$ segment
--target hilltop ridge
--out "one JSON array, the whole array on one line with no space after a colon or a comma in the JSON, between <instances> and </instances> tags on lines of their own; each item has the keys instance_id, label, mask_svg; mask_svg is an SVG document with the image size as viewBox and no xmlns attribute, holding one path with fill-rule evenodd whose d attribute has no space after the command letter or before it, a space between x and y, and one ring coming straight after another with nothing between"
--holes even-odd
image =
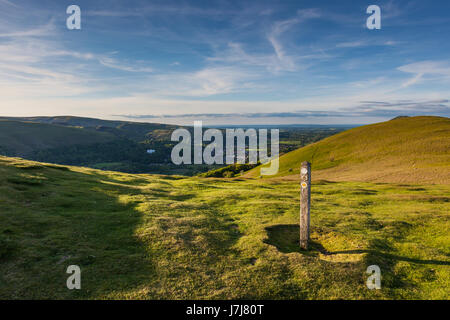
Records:
<instances>
[{"instance_id":1,"label":"hilltop ridge","mask_svg":"<svg viewBox=\"0 0 450 320\"><path fill-rule=\"evenodd\" d=\"M311 161L314 180L323 179L337 181L360 181L383 182L412 183L450 183L450 119L445 117L423 116L397 118L384 122L353 128L320 141L288 153L280 157L280 167L277 177L283 177L287 179L297 179L301 161ZM247 177L259 177L260 166L246 173Z\"/></svg>"}]
</instances>

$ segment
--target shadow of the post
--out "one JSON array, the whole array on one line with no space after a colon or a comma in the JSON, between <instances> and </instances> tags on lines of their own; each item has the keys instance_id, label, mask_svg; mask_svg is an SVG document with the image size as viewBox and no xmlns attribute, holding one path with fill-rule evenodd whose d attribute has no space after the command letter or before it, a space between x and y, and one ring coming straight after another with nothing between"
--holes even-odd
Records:
<instances>
[{"instance_id":1,"label":"shadow of the post","mask_svg":"<svg viewBox=\"0 0 450 320\"><path fill-rule=\"evenodd\" d=\"M365 253L373 257L375 256L390 260L403 261L420 264L433 265L450 265L450 261L432 260L424 260L396 255L377 248L379 248L379 240L374 240L369 243L369 249L344 250L338 251L327 251L319 242L312 240L310 241L308 250L301 249L299 245L299 226L295 224L290 225L276 225L265 228L268 236L268 238L263 242L276 247L281 253L291 253L296 252L311 256L317 256L320 254L326 255L351 254L363 254ZM389 251L389 246L385 248Z\"/></svg>"}]
</instances>

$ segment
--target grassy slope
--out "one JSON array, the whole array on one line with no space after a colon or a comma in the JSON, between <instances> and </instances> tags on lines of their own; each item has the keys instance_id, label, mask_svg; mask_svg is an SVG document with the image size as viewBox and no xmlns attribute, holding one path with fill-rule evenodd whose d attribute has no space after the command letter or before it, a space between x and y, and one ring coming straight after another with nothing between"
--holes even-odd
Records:
<instances>
[{"instance_id":1,"label":"grassy slope","mask_svg":"<svg viewBox=\"0 0 450 320\"><path fill-rule=\"evenodd\" d=\"M287 176L295 174L294 178L298 178L298 174L301 162L306 160L312 162L313 179L324 179L338 181L360 181L410 183L450 183L450 119L439 117L412 117L398 119L351 129L300 149L290 152L280 158L280 168L278 176ZM248 176L259 176L259 167L249 172Z\"/></svg>"},{"instance_id":2,"label":"grassy slope","mask_svg":"<svg viewBox=\"0 0 450 320\"><path fill-rule=\"evenodd\" d=\"M66 145L98 143L112 141L115 137L108 133L94 131L81 128L66 127L55 125L16 121L0 120L0 147L5 147L19 155L24 155L34 150L41 149L45 149L64 146Z\"/></svg>"},{"instance_id":3,"label":"grassy slope","mask_svg":"<svg viewBox=\"0 0 450 320\"><path fill-rule=\"evenodd\" d=\"M312 236L314 249L307 253L299 252L296 243L298 232L298 187L295 181L182 178L145 175L132 175L73 167L58 167L11 158L0 157L0 299L27 298L99 298L176 299L199 298L332 299L403 298L448 299L450 283L449 185L429 185L381 184L354 182L317 182L313 185L312 206ZM371 291L365 287L366 267L372 264L380 265L383 277L381 290ZM65 286L67 265L78 264L82 270L82 290L69 291Z\"/></svg>"}]
</instances>

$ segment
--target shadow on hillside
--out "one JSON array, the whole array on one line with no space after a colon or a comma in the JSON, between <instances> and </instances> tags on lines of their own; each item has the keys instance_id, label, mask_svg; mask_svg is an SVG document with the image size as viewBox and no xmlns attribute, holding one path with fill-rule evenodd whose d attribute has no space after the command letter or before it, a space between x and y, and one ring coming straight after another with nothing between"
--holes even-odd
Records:
<instances>
[{"instance_id":1,"label":"shadow on hillside","mask_svg":"<svg viewBox=\"0 0 450 320\"><path fill-rule=\"evenodd\" d=\"M320 243L313 241L310 242L310 249L307 251L301 250L299 246L299 225L275 225L266 228L268 238L263 242L275 246L281 253L291 253L296 252L307 256L316 257L320 254L328 256L343 254L365 254L362 261L349 262L350 264L359 265L358 272L365 273L366 268L371 265L376 265L380 267L382 278L382 287L386 289L385 293L392 298L398 298L399 291L395 291L395 289L414 289L418 287L417 283L411 279L409 268L397 268L397 262L402 261L416 264L429 265L441 265L450 266L450 261L432 260L427 260L405 257L392 253L395 249L392 243L383 238L369 241L368 249L360 250L346 250L330 252L325 249ZM435 272L433 268L428 267L420 271L421 276L429 281L435 280ZM336 265L341 262L328 261L328 258L326 263L330 263ZM401 240L401 236L395 240Z\"/></svg>"},{"instance_id":2,"label":"shadow on hillside","mask_svg":"<svg viewBox=\"0 0 450 320\"><path fill-rule=\"evenodd\" d=\"M0 207L0 235L5 234L14 246L14 251L4 260L0 260L0 265L11 271L0 280L0 299L59 299L114 298L116 294L132 291L156 277L155 267L148 248L136 237L135 230L142 222L142 213L134 209L138 202L123 203L118 197L136 194L136 188L129 184L108 177L48 167L17 167L9 163L0 177L0 184L9 191L9 199L14 199L14 205L9 205L5 202ZM68 290L65 282L69 276L66 272L68 265L78 265L81 269L81 290ZM26 171L39 178L39 183L29 183L22 174ZM105 180L116 184L104 183ZM168 193L165 189L160 193Z\"/></svg>"},{"instance_id":3,"label":"shadow on hillside","mask_svg":"<svg viewBox=\"0 0 450 320\"><path fill-rule=\"evenodd\" d=\"M301 249L299 245L299 234L300 230L298 225L276 225L265 228L269 237L263 241L266 243L275 246L280 252L285 253L289 253L296 252L311 256L318 256L318 254L326 251L324 247L319 243L315 241L309 241L310 248L306 250Z\"/></svg>"},{"instance_id":4,"label":"shadow on hillside","mask_svg":"<svg viewBox=\"0 0 450 320\"><path fill-rule=\"evenodd\" d=\"M326 253L330 255L343 254L360 254L367 253L373 256L379 256L388 258L393 260L410 262L413 263L421 264L442 265L450 265L450 261L432 260L423 260L405 257L393 254L387 253L379 252L375 250L345 250L341 251L329 252Z\"/></svg>"},{"instance_id":5,"label":"shadow on hillside","mask_svg":"<svg viewBox=\"0 0 450 320\"><path fill-rule=\"evenodd\" d=\"M403 261L420 264L431 265L450 265L450 261L432 260L424 260L406 257L386 252L389 250L393 250L392 245L386 240L374 239L369 242L369 249L336 251L332 252L326 250L319 242L312 240L310 242L310 248L306 251L299 247L299 225L276 225L268 227L266 229L268 237L264 242L274 246L282 253L288 253L297 252L313 256L320 253L326 255L351 254L368 254L366 260L376 265L377 260L384 261L390 260L393 261Z\"/></svg>"},{"instance_id":6,"label":"shadow on hillside","mask_svg":"<svg viewBox=\"0 0 450 320\"><path fill-rule=\"evenodd\" d=\"M14 270L0 275L0 299L116 299L130 298L153 299L197 297L205 285L205 276L220 279L223 267L221 257L239 255L239 250L232 248L242 236L239 227L229 215L221 212L222 205L211 208L210 204L189 203L195 194L185 194L174 188L169 179L145 179L139 176L105 173L88 170L81 172L24 163L21 167L11 163L6 166L0 166L0 186L12 200L9 208L0 193L0 246L7 244L7 252L0 251L0 269ZM68 265L78 265L81 269L81 290L67 290L66 281L69 276L66 272ZM137 234L136 230L148 222L148 229ZM157 271L156 266L162 262L170 265ZM176 279L176 283L165 282L167 278Z\"/></svg>"}]
</instances>

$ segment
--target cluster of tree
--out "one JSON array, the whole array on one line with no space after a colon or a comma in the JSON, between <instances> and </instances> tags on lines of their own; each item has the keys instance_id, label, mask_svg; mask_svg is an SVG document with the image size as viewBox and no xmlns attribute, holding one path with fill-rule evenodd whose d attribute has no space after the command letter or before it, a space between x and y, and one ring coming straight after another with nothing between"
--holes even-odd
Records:
<instances>
[{"instance_id":1,"label":"cluster of tree","mask_svg":"<svg viewBox=\"0 0 450 320\"><path fill-rule=\"evenodd\" d=\"M27 159L58 164L90 167L98 169L124 172L129 173L151 173L185 175L194 175L211 170L219 168L219 165L176 165L171 162L171 153L174 143L165 141L156 141L151 139L141 142L137 142L124 138L115 140L110 142L85 145L75 145L34 151L26 156ZM156 151L150 154L146 152L151 149Z\"/></svg>"},{"instance_id":2,"label":"cluster of tree","mask_svg":"<svg viewBox=\"0 0 450 320\"><path fill-rule=\"evenodd\" d=\"M154 163L165 163L170 161L170 146L162 142L155 142L151 144L140 143L127 139L118 139L110 142L90 144L86 145L73 145L48 149L38 150L31 153L26 157L32 160L70 165L91 166L100 163L114 163L121 162L135 165L136 166L148 165ZM156 151L151 154L146 153L148 149L152 149Z\"/></svg>"},{"instance_id":3,"label":"cluster of tree","mask_svg":"<svg viewBox=\"0 0 450 320\"><path fill-rule=\"evenodd\" d=\"M230 178L249 170L259 165L259 163L255 164L234 164L214 170L209 171L205 173L199 174L199 176L204 177L217 177Z\"/></svg>"}]
</instances>

